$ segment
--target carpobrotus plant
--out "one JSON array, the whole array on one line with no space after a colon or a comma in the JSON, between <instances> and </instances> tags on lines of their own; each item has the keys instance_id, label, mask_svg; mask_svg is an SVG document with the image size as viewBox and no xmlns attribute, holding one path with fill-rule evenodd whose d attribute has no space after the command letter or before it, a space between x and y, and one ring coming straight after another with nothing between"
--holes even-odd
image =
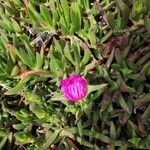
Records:
<instances>
[{"instance_id":1,"label":"carpobrotus plant","mask_svg":"<svg viewBox=\"0 0 150 150\"><path fill-rule=\"evenodd\" d=\"M0 3L0 103L0 149L9 150L21 149L36 150L46 150L50 149L67 150L111 150L149 149L150 147L150 117L149 113L150 105L150 50L150 0L64 0L1 0Z\"/></svg>"}]
</instances>

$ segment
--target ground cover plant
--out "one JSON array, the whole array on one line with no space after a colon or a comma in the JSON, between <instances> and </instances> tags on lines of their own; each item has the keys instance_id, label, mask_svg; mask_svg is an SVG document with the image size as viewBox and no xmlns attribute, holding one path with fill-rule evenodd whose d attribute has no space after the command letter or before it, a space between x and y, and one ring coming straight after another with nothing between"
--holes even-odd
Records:
<instances>
[{"instance_id":1,"label":"ground cover plant","mask_svg":"<svg viewBox=\"0 0 150 150\"><path fill-rule=\"evenodd\" d=\"M150 0L38 0L1 0L0 3L0 149L9 150L49 150L123 150L150 149L150 81Z\"/></svg>"}]
</instances>

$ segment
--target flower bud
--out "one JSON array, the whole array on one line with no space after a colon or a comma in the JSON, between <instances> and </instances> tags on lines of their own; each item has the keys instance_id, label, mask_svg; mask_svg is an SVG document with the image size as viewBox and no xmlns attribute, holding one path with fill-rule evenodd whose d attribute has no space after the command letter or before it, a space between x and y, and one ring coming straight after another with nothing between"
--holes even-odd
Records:
<instances>
[{"instance_id":1,"label":"flower bud","mask_svg":"<svg viewBox=\"0 0 150 150\"><path fill-rule=\"evenodd\" d=\"M73 74L69 76L69 78L62 80L60 84L61 88L61 89L64 93L64 97L71 101L72 101L76 102L81 100L86 97L88 89L87 88L87 80L82 77L81 76L76 74Z\"/></svg>"}]
</instances>

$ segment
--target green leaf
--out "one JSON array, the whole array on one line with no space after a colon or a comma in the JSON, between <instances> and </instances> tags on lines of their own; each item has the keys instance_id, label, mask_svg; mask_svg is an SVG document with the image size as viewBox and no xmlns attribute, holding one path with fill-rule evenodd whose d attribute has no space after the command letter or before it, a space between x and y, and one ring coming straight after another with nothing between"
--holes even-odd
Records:
<instances>
[{"instance_id":1,"label":"green leaf","mask_svg":"<svg viewBox=\"0 0 150 150\"><path fill-rule=\"evenodd\" d=\"M21 33L20 32L22 31L21 28L17 22L12 18L11 17L11 22L15 32Z\"/></svg>"},{"instance_id":2,"label":"green leaf","mask_svg":"<svg viewBox=\"0 0 150 150\"><path fill-rule=\"evenodd\" d=\"M54 71L63 70L63 65L61 61L60 60L53 57L50 62L50 69Z\"/></svg>"},{"instance_id":3,"label":"green leaf","mask_svg":"<svg viewBox=\"0 0 150 150\"><path fill-rule=\"evenodd\" d=\"M58 10L57 11L61 20L61 17L66 23L66 21L64 17L64 12L62 7L60 1L55 1L56 7L54 8Z\"/></svg>"},{"instance_id":4,"label":"green leaf","mask_svg":"<svg viewBox=\"0 0 150 150\"><path fill-rule=\"evenodd\" d=\"M85 49L84 51L84 55L82 60L80 64L80 66L85 66L87 64L91 57L91 51L89 49Z\"/></svg>"},{"instance_id":5,"label":"green leaf","mask_svg":"<svg viewBox=\"0 0 150 150\"><path fill-rule=\"evenodd\" d=\"M8 15L1 14L1 18L3 19L0 19L0 26L4 29L10 32L14 32L14 29L12 25L10 17L6 16Z\"/></svg>"},{"instance_id":6,"label":"green leaf","mask_svg":"<svg viewBox=\"0 0 150 150\"><path fill-rule=\"evenodd\" d=\"M5 137L3 137L0 142L0 150L2 150L2 149L4 146L7 140L7 136Z\"/></svg>"},{"instance_id":7,"label":"green leaf","mask_svg":"<svg viewBox=\"0 0 150 150\"><path fill-rule=\"evenodd\" d=\"M107 16L109 25L112 30L116 29L115 28L116 23L115 20L115 16L112 12L108 12Z\"/></svg>"},{"instance_id":8,"label":"green leaf","mask_svg":"<svg viewBox=\"0 0 150 150\"><path fill-rule=\"evenodd\" d=\"M80 144L90 148L91 148L95 147L89 142L83 138L77 137L77 140Z\"/></svg>"},{"instance_id":9,"label":"green leaf","mask_svg":"<svg viewBox=\"0 0 150 150\"><path fill-rule=\"evenodd\" d=\"M94 91L101 90L99 91L104 91L104 87L105 89L108 84L101 84L99 85L88 85L88 94Z\"/></svg>"},{"instance_id":10,"label":"green leaf","mask_svg":"<svg viewBox=\"0 0 150 150\"><path fill-rule=\"evenodd\" d=\"M50 11L49 11L45 5L40 5L40 10L41 14L44 19L46 23L50 25L50 27L53 27L53 22Z\"/></svg>"},{"instance_id":11,"label":"green leaf","mask_svg":"<svg viewBox=\"0 0 150 150\"><path fill-rule=\"evenodd\" d=\"M57 11L57 9L55 5L55 1L51 0L49 0L50 6L52 7L50 7L52 14L53 25L57 25L57 23L59 19L59 15Z\"/></svg>"},{"instance_id":12,"label":"green leaf","mask_svg":"<svg viewBox=\"0 0 150 150\"><path fill-rule=\"evenodd\" d=\"M80 53L80 49L79 45L75 46L74 44L73 46L74 58L75 62L75 66L79 66L81 61Z\"/></svg>"},{"instance_id":13,"label":"green leaf","mask_svg":"<svg viewBox=\"0 0 150 150\"><path fill-rule=\"evenodd\" d=\"M31 2L28 9L28 11L30 16L35 22L39 21L38 22L42 21L42 18L32 5Z\"/></svg>"},{"instance_id":14,"label":"green leaf","mask_svg":"<svg viewBox=\"0 0 150 150\"><path fill-rule=\"evenodd\" d=\"M21 124L26 124L31 123L33 118L30 116L30 112L24 109L19 110L21 111L15 112L15 114L14 114L17 119L23 123Z\"/></svg>"},{"instance_id":15,"label":"green leaf","mask_svg":"<svg viewBox=\"0 0 150 150\"><path fill-rule=\"evenodd\" d=\"M101 38L101 43L103 43L108 40L111 36L113 32L111 31L113 30L109 31L106 35Z\"/></svg>"},{"instance_id":16,"label":"green leaf","mask_svg":"<svg viewBox=\"0 0 150 150\"><path fill-rule=\"evenodd\" d=\"M17 76L20 70L18 66L16 65L15 65L12 70L11 75L12 77Z\"/></svg>"},{"instance_id":17,"label":"green leaf","mask_svg":"<svg viewBox=\"0 0 150 150\"><path fill-rule=\"evenodd\" d=\"M34 66L34 61L33 63L34 59L35 58L32 59L29 55L29 54L25 52L25 49L24 51L21 47L20 50L14 49L16 53L23 62L24 64L31 68L35 67Z\"/></svg>"},{"instance_id":18,"label":"green leaf","mask_svg":"<svg viewBox=\"0 0 150 150\"><path fill-rule=\"evenodd\" d=\"M70 34L70 32L69 28L68 28L66 23L63 17L61 17L59 23L60 24L62 33L66 35Z\"/></svg>"},{"instance_id":19,"label":"green leaf","mask_svg":"<svg viewBox=\"0 0 150 150\"><path fill-rule=\"evenodd\" d=\"M61 0L61 5L63 9L64 17L65 21L67 25L67 28L71 27L70 26L70 15L69 8L67 0Z\"/></svg>"},{"instance_id":20,"label":"green leaf","mask_svg":"<svg viewBox=\"0 0 150 150\"><path fill-rule=\"evenodd\" d=\"M75 65L75 63L72 55L70 50L69 43L70 42L66 42L66 44L64 50L64 54L67 59L74 65Z\"/></svg>"},{"instance_id":21,"label":"green leaf","mask_svg":"<svg viewBox=\"0 0 150 150\"><path fill-rule=\"evenodd\" d=\"M15 136L17 144L20 144L18 145L22 144L33 143L34 141L34 140L31 136L26 134L27 133L22 132L19 132L15 133Z\"/></svg>"},{"instance_id":22,"label":"green leaf","mask_svg":"<svg viewBox=\"0 0 150 150\"><path fill-rule=\"evenodd\" d=\"M6 31L13 32L14 30L12 26L8 23L0 20L0 27L6 30Z\"/></svg>"},{"instance_id":23,"label":"green leaf","mask_svg":"<svg viewBox=\"0 0 150 150\"><path fill-rule=\"evenodd\" d=\"M136 64L139 66L143 65L142 64L150 59L150 51L148 52L144 55L144 56L140 58Z\"/></svg>"},{"instance_id":24,"label":"green leaf","mask_svg":"<svg viewBox=\"0 0 150 150\"><path fill-rule=\"evenodd\" d=\"M7 133L1 130L3 129L0 129L0 130L0 137L8 136L7 135Z\"/></svg>"},{"instance_id":25,"label":"green leaf","mask_svg":"<svg viewBox=\"0 0 150 150\"><path fill-rule=\"evenodd\" d=\"M71 21L73 25L74 30L75 32L80 30L81 28L81 14L80 9L78 3L74 2L71 4Z\"/></svg>"},{"instance_id":26,"label":"green leaf","mask_svg":"<svg viewBox=\"0 0 150 150\"><path fill-rule=\"evenodd\" d=\"M15 64L17 59L16 52L15 54L16 48L10 44L7 45L7 46L10 57L13 63Z\"/></svg>"},{"instance_id":27,"label":"green leaf","mask_svg":"<svg viewBox=\"0 0 150 150\"><path fill-rule=\"evenodd\" d=\"M115 57L116 59L118 64L123 67L125 62L124 59L123 53L118 49L115 49Z\"/></svg>"},{"instance_id":28,"label":"green leaf","mask_svg":"<svg viewBox=\"0 0 150 150\"><path fill-rule=\"evenodd\" d=\"M94 137L97 139L98 139L103 142L106 143L110 143L111 141L111 139L105 135L100 133L96 133Z\"/></svg>"},{"instance_id":29,"label":"green leaf","mask_svg":"<svg viewBox=\"0 0 150 150\"><path fill-rule=\"evenodd\" d=\"M54 9L52 10L53 16L53 24L56 26L58 22L59 18L59 17L58 13L56 9Z\"/></svg>"},{"instance_id":30,"label":"green leaf","mask_svg":"<svg viewBox=\"0 0 150 150\"><path fill-rule=\"evenodd\" d=\"M128 105L127 104L122 95L121 97L120 95L119 102L121 106L125 111L129 111Z\"/></svg>"},{"instance_id":31,"label":"green leaf","mask_svg":"<svg viewBox=\"0 0 150 150\"><path fill-rule=\"evenodd\" d=\"M135 145L137 148L139 144L139 143L141 140L141 138L139 138L135 135L133 135L132 139L129 139L128 141ZM134 130L133 131L134 133Z\"/></svg>"},{"instance_id":32,"label":"green leaf","mask_svg":"<svg viewBox=\"0 0 150 150\"><path fill-rule=\"evenodd\" d=\"M18 93L25 89L25 87L26 83L31 79L29 78L22 78L19 82L15 87L10 89L10 90L4 93L7 95L9 95Z\"/></svg>"},{"instance_id":33,"label":"green leaf","mask_svg":"<svg viewBox=\"0 0 150 150\"><path fill-rule=\"evenodd\" d=\"M139 149L143 149L148 150L150 146L150 136L145 137L147 138L142 138L139 143L138 146Z\"/></svg>"},{"instance_id":34,"label":"green leaf","mask_svg":"<svg viewBox=\"0 0 150 150\"><path fill-rule=\"evenodd\" d=\"M150 110L149 112L150 108L150 103L142 115L142 119L145 120L149 119L150 117Z\"/></svg>"},{"instance_id":35,"label":"green leaf","mask_svg":"<svg viewBox=\"0 0 150 150\"><path fill-rule=\"evenodd\" d=\"M24 34L20 36L21 41L23 42L26 48L28 54L31 60L32 59L34 63L35 59L35 54L33 50L33 46L32 48L29 41L29 37L26 35ZM15 36L14 37L15 39Z\"/></svg>"},{"instance_id":36,"label":"green leaf","mask_svg":"<svg viewBox=\"0 0 150 150\"><path fill-rule=\"evenodd\" d=\"M53 38L53 40L55 44L55 48L58 52L59 50L59 52L62 56L62 50L61 46L57 40L55 39L57 38Z\"/></svg>"},{"instance_id":37,"label":"green leaf","mask_svg":"<svg viewBox=\"0 0 150 150\"><path fill-rule=\"evenodd\" d=\"M89 9L89 2L90 4L89 0L78 0L78 3L83 9L84 10L88 11Z\"/></svg>"},{"instance_id":38,"label":"green leaf","mask_svg":"<svg viewBox=\"0 0 150 150\"><path fill-rule=\"evenodd\" d=\"M43 63L44 59L43 61L44 50L42 49L40 53L40 55L37 51L36 54L36 63L35 68L38 69L42 69Z\"/></svg>"},{"instance_id":39,"label":"green leaf","mask_svg":"<svg viewBox=\"0 0 150 150\"><path fill-rule=\"evenodd\" d=\"M35 114L37 118L42 119L46 117L47 115L47 110L46 109L43 105L35 103L30 105L30 110Z\"/></svg>"},{"instance_id":40,"label":"green leaf","mask_svg":"<svg viewBox=\"0 0 150 150\"><path fill-rule=\"evenodd\" d=\"M13 128L17 130L22 130L27 126L25 125L24 125L20 123L21 124L13 124Z\"/></svg>"},{"instance_id":41,"label":"green leaf","mask_svg":"<svg viewBox=\"0 0 150 150\"><path fill-rule=\"evenodd\" d=\"M71 132L69 128L65 128L67 129L63 129L60 133L60 136L65 137L63 136L68 137L72 139L75 139L75 137L73 133Z\"/></svg>"},{"instance_id":42,"label":"green leaf","mask_svg":"<svg viewBox=\"0 0 150 150\"><path fill-rule=\"evenodd\" d=\"M113 146L121 146L129 143L128 142L122 140L115 140L115 141L112 141L112 144ZM119 149L119 150L124 150L124 149ZM125 150L126 150L126 149Z\"/></svg>"},{"instance_id":43,"label":"green leaf","mask_svg":"<svg viewBox=\"0 0 150 150\"><path fill-rule=\"evenodd\" d=\"M97 66L97 60L95 58L91 58L94 59L87 65L86 66L84 72L85 76L87 73L88 72L93 69Z\"/></svg>"},{"instance_id":44,"label":"green leaf","mask_svg":"<svg viewBox=\"0 0 150 150\"><path fill-rule=\"evenodd\" d=\"M97 42L96 38L95 34L96 36L96 32L95 32L92 30L88 33L88 37L92 46L95 46Z\"/></svg>"},{"instance_id":45,"label":"green leaf","mask_svg":"<svg viewBox=\"0 0 150 150\"><path fill-rule=\"evenodd\" d=\"M44 143L43 148L43 150L47 150L49 147L54 141L55 139L56 141L56 139L60 133L62 129L59 129L55 130L51 135L51 132L48 136L46 143Z\"/></svg>"},{"instance_id":46,"label":"green leaf","mask_svg":"<svg viewBox=\"0 0 150 150\"><path fill-rule=\"evenodd\" d=\"M123 74L125 77L129 77L127 76L133 72L133 71L127 67L125 67L119 70L123 73Z\"/></svg>"},{"instance_id":47,"label":"green leaf","mask_svg":"<svg viewBox=\"0 0 150 150\"><path fill-rule=\"evenodd\" d=\"M37 103L41 103L42 100L41 97L32 91L25 91L24 94L25 100L30 103L35 103L33 102Z\"/></svg>"},{"instance_id":48,"label":"green leaf","mask_svg":"<svg viewBox=\"0 0 150 150\"><path fill-rule=\"evenodd\" d=\"M77 124L80 137L82 137L83 133L82 132L82 120L80 119Z\"/></svg>"},{"instance_id":49,"label":"green leaf","mask_svg":"<svg viewBox=\"0 0 150 150\"><path fill-rule=\"evenodd\" d=\"M118 7L121 11L122 13L122 27L126 27L125 26L127 23L129 18L130 12L128 6L122 1L124 0L115 0Z\"/></svg>"},{"instance_id":50,"label":"green leaf","mask_svg":"<svg viewBox=\"0 0 150 150\"><path fill-rule=\"evenodd\" d=\"M5 42L5 39L4 38L0 38L0 45L1 51L7 52L6 51L6 47L4 43L7 42L7 39ZM2 33L1 34L3 37L3 34L7 35L5 34L7 33ZM1 29L0 31L1 32Z\"/></svg>"},{"instance_id":51,"label":"green leaf","mask_svg":"<svg viewBox=\"0 0 150 150\"><path fill-rule=\"evenodd\" d=\"M116 128L113 122L111 120L110 129L110 137L112 140L116 140Z\"/></svg>"},{"instance_id":52,"label":"green leaf","mask_svg":"<svg viewBox=\"0 0 150 150\"><path fill-rule=\"evenodd\" d=\"M19 17L19 12L16 8L13 2L11 1L9 1L7 6L5 6L5 8L10 16L13 14L14 16ZM8 7L8 5L9 5L9 6Z\"/></svg>"},{"instance_id":53,"label":"green leaf","mask_svg":"<svg viewBox=\"0 0 150 150\"><path fill-rule=\"evenodd\" d=\"M145 26L148 32L150 33L150 27L149 29L150 25L150 18L147 16L145 16Z\"/></svg>"}]
</instances>

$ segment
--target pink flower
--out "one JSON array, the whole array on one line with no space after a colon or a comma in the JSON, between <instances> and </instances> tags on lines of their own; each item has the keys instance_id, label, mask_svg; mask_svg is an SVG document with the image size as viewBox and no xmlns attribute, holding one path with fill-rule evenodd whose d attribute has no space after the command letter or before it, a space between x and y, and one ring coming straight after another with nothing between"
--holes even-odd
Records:
<instances>
[{"instance_id":1,"label":"pink flower","mask_svg":"<svg viewBox=\"0 0 150 150\"><path fill-rule=\"evenodd\" d=\"M72 101L76 102L81 100L85 97L86 97L88 89L87 88L87 80L82 77L81 76L76 74L73 74L69 76L69 78L62 80L60 84L61 88L61 91L62 89L64 93L64 97Z\"/></svg>"}]
</instances>

